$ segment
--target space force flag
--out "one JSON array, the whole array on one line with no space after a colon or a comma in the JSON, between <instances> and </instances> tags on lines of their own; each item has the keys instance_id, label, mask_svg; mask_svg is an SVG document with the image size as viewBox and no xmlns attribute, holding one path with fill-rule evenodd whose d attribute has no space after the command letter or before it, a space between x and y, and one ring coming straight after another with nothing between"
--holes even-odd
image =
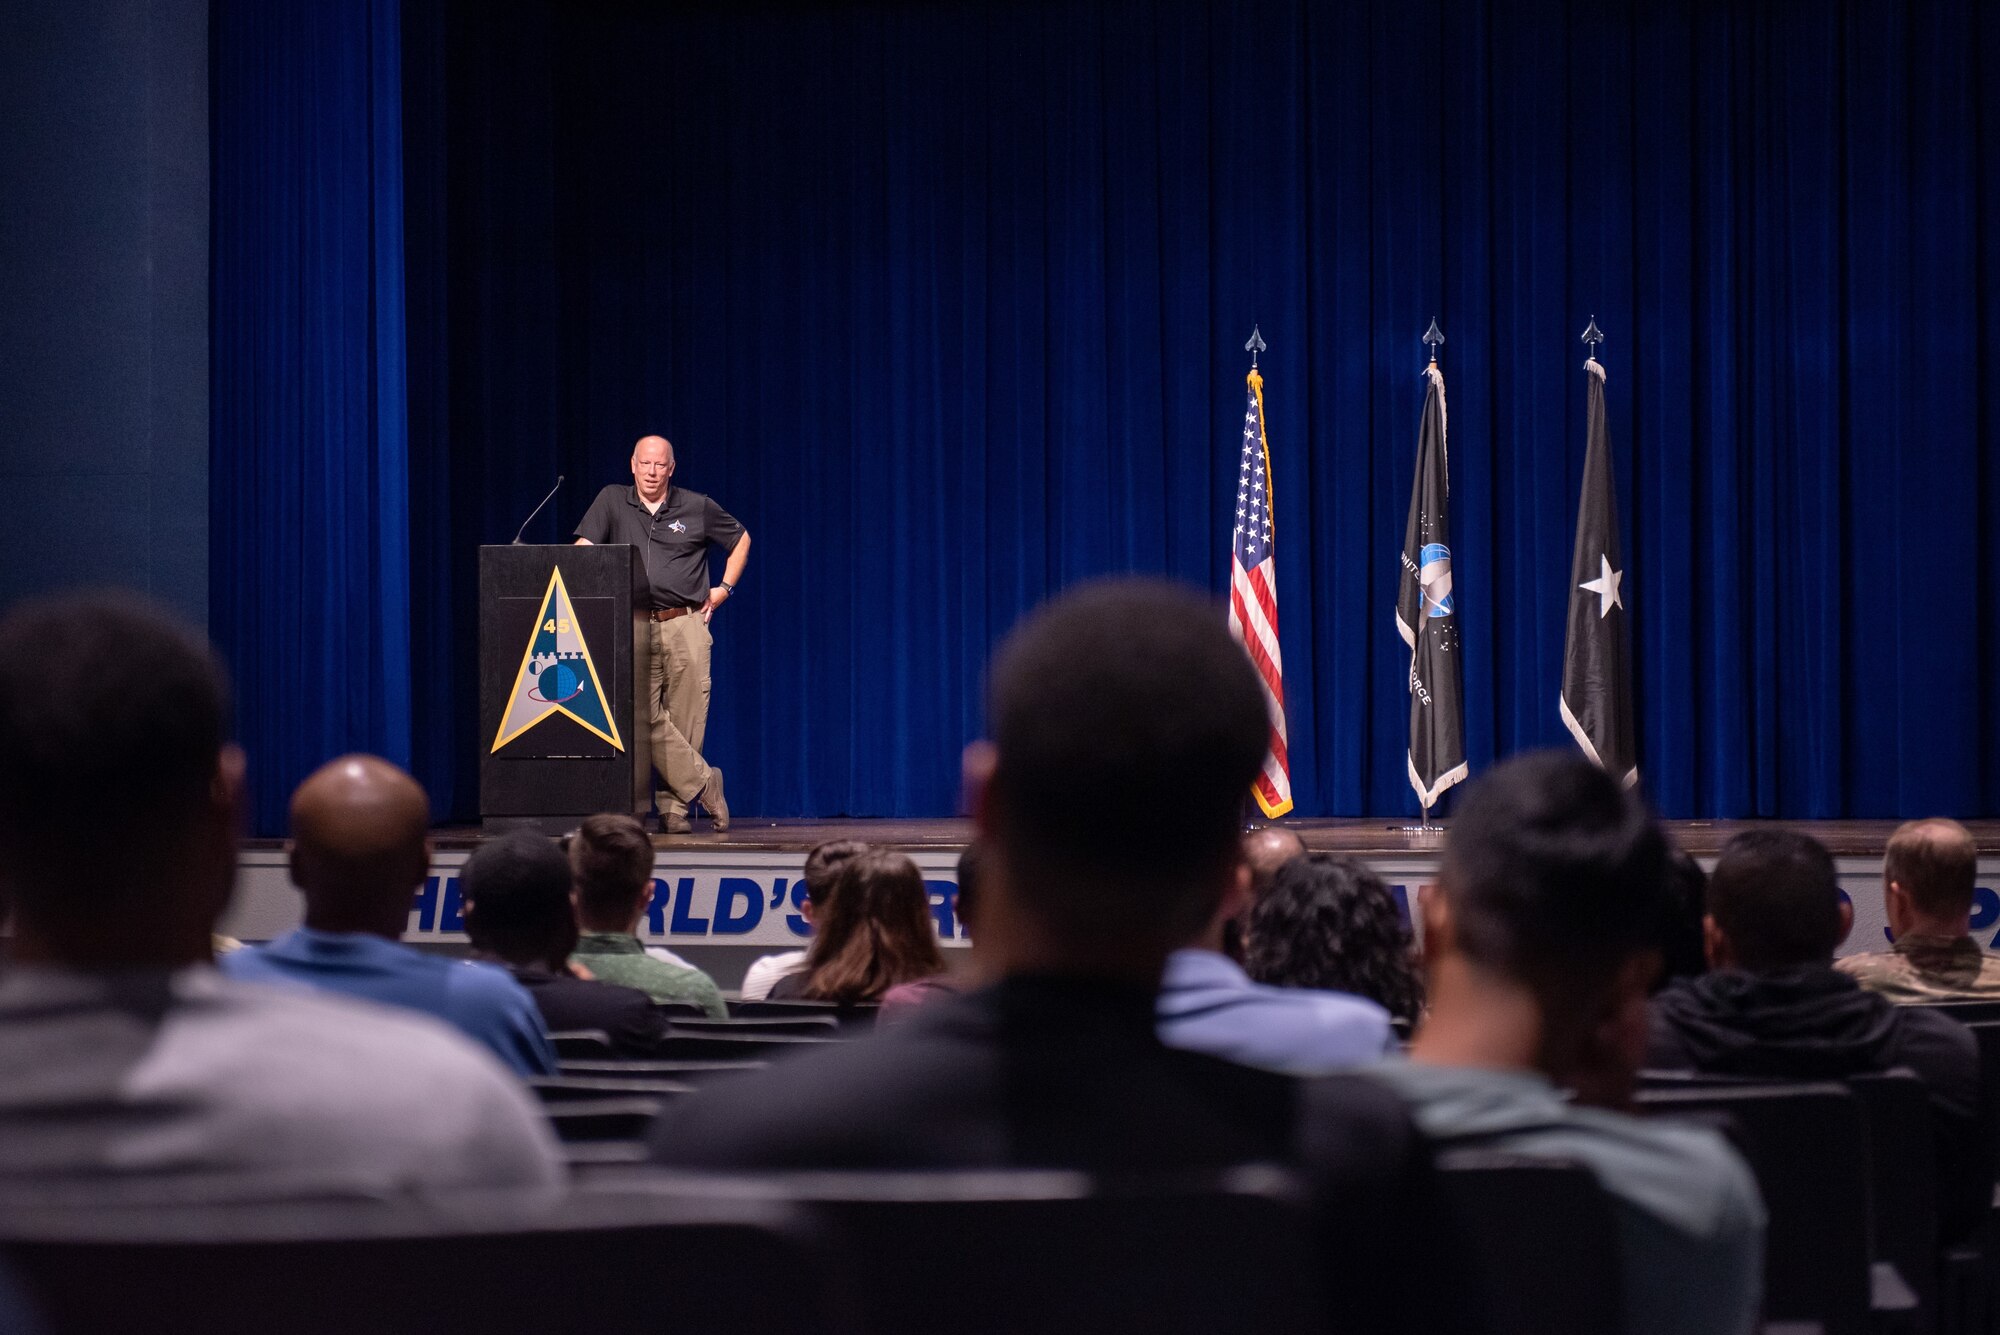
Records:
<instances>
[{"instance_id":1,"label":"space force flag","mask_svg":"<svg viewBox=\"0 0 2000 1335\"><path fill-rule=\"evenodd\" d=\"M1604 367L1593 357L1586 361L1587 399L1586 449L1569 592L1567 628L1559 706L1561 719L1584 753L1626 787L1638 781L1626 617L1622 585L1624 574L1616 510L1606 411Z\"/></svg>"},{"instance_id":2,"label":"space force flag","mask_svg":"<svg viewBox=\"0 0 2000 1335\"><path fill-rule=\"evenodd\" d=\"M1396 617L1398 630L1411 652L1408 686L1411 702L1408 778L1422 806L1428 810L1444 791L1469 774L1465 755L1460 648L1449 544L1447 423L1443 377L1434 359L1425 370L1428 385L1421 420L1414 485L1403 547Z\"/></svg>"},{"instance_id":3,"label":"space force flag","mask_svg":"<svg viewBox=\"0 0 2000 1335\"><path fill-rule=\"evenodd\" d=\"M1259 676L1270 721L1266 759L1252 787L1255 800L1266 817L1275 819L1293 809L1284 703L1282 661L1279 640L1268 448L1264 428L1261 376L1254 365L1248 376L1246 416L1239 465L1239 486L1233 510L1229 611L1229 629L1244 646ZM1252 344L1261 349L1263 341L1253 332Z\"/></svg>"}]
</instances>

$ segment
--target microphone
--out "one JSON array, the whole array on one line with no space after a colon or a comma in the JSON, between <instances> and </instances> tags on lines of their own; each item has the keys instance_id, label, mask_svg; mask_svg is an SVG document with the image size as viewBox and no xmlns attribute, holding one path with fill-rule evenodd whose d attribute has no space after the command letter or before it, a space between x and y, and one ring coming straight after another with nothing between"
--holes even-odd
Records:
<instances>
[{"instance_id":1,"label":"microphone","mask_svg":"<svg viewBox=\"0 0 2000 1335\"><path fill-rule=\"evenodd\" d=\"M527 517L510 545L522 545L522 537L526 528L554 496L563 484L565 476L559 475L555 485Z\"/></svg>"}]
</instances>

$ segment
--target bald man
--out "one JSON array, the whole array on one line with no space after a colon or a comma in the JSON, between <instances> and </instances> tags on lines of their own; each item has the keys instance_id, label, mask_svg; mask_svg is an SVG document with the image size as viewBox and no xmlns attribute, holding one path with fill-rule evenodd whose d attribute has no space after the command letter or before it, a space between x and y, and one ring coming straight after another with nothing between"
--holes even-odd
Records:
<instances>
[{"instance_id":1,"label":"bald man","mask_svg":"<svg viewBox=\"0 0 2000 1335\"><path fill-rule=\"evenodd\" d=\"M1248 869L1250 894L1240 916L1229 918L1224 927L1221 950L1230 960L1240 965L1244 962L1243 927L1251 910L1267 895L1279 869L1295 857L1303 856L1307 851L1300 836L1291 830L1277 826L1265 826L1245 832L1239 844L1241 862Z\"/></svg>"},{"instance_id":2,"label":"bald man","mask_svg":"<svg viewBox=\"0 0 2000 1335\"><path fill-rule=\"evenodd\" d=\"M636 442L631 460L633 486L605 486L574 531L578 544L629 544L641 553L650 587L648 686L652 755L658 781L656 798L662 829L671 834L690 833L689 806L699 801L718 831L728 830L729 816L721 773L701 755L711 690L711 619L735 591L747 563L751 538L740 523L708 496L670 485L676 464L672 444L662 436L648 435ZM723 579L711 587L709 575L711 549L727 553Z\"/></svg>"},{"instance_id":3,"label":"bald man","mask_svg":"<svg viewBox=\"0 0 2000 1335\"><path fill-rule=\"evenodd\" d=\"M428 797L416 780L389 762L369 755L348 755L332 761L308 777L295 792L291 805L290 875L305 897L305 924L265 945L229 953L217 962L223 973L242 980L306 986L426 1013L450 1023L487 1048L519 1075L555 1075L558 1064L531 996L500 967L428 954L402 943L415 893L428 874L431 857Z\"/></svg>"}]
</instances>

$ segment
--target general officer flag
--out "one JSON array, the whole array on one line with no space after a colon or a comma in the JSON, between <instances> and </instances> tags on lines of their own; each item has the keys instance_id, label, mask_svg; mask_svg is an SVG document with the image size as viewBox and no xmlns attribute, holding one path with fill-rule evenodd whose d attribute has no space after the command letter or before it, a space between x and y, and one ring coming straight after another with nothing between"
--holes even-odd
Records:
<instances>
[{"instance_id":1,"label":"general officer flag","mask_svg":"<svg viewBox=\"0 0 2000 1335\"><path fill-rule=\"evenodd\" d=\"M1566 640L1559 705L1561 719L1585 754L1628 788L1638 780L1623 574L1606 409L1605 369L1593 356L1586 361L1587 399L1586 453L1570 583Z\"/></svg>"},{"instance_id":2,"label":"general officer flag","mask_svg":"<svg viewBox=\"0 0 2000 1335\"><path fill-rule=\"evenodd\" d=\"M1445 790L1469 774L1465 755L1459 633L1453 594L1448 528L1448 491L1447 417L1442 373L1433 359L1426 371L1428 386L1421 420L1414 485L1402 554L1396 617L1398 629L1411 651L1408 686L1412 702L1407 777L1426 811Z\"/></svg>"}]
</instances>

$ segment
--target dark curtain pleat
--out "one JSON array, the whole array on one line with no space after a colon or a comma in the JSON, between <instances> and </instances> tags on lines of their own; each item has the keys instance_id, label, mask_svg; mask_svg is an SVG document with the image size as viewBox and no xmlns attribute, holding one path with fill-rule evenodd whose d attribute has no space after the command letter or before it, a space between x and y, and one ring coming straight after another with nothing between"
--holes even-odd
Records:
<instances>
[{"instance_id":1,"label":"dark curtain pleat","mask_svg":"<svg viewBox=\"0 0 2000 1335\"><path fill-rule=\"evenodd\" d=\"M402 0L402 142L380 118L390 1L217 11L216 623L241 677L266 819L301 766L348 745L402 746L448 811L475 811L474 552L507 537L558 471L571 483L528 536L558 542L646 430L675 439L682 483L720 498L756 535L750 578L718 622L711 749L746 815L930 815L955 808L959 748L979 730L985 658L1007 625L1053 591L1102 572L1153 569L1222 589L1248 330L1263 327L1294 789L1302 814L1407 813L1405 653L1389 615L1423 389L1421 331L1440 319L1450 408L1454 555L1471 763L1566 739L1555 710L1583 434L1582 324L1601 323L1633 630L1641 770L1671 816L1978 814L2000 810L2000 717L1986 680L2000 633L2000 573L1982 521L2000 502L1993 403L2000 388L2000 20L1972 1L1706 4L1685 0L1419 0L1396 6L1276 2L649 6ZM407 275L381 252L400 210Z\"/></svg>"},{"instance_id":2,"label":"dark curtain pleat","mask_svg":"<svg viewBox=\"0 0 2000 1335\"><path fill-rule=\"evenodd\" d=\"M251 754L257 829L281 830L290 789L310 768L339 753L364 748L408 765L412 758L412 571L398 12L396 0L288 7L217 0L212 9L211 629L236 675L239 730Z\"/></svg>"}]
</instances>

